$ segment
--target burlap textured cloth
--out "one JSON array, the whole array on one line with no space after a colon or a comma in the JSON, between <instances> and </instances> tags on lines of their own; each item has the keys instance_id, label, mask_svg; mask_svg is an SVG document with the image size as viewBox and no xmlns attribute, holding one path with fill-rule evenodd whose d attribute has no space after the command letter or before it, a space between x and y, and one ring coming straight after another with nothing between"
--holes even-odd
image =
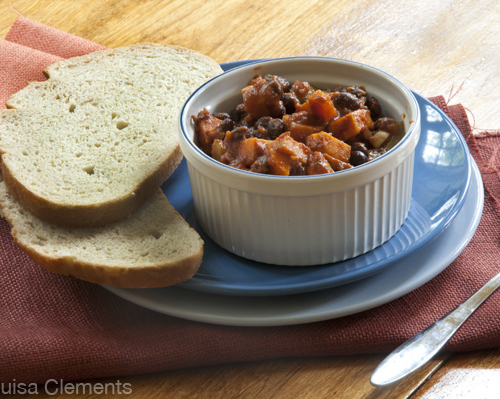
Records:
<instances>
[{"instance_id":1,"label":"burlap textured cloth","mask_svg":"<svg viewBox=\"0 0 500 399\"><path fill-rule=\"evenodd\" d=\"M252 328L222 326L193 322L149 311L119 298L97 285L51 273L33 263L12 241L8 224L0 219L0 382L44 383L48 379L62 379L66 381L141 373L193 366L291 356L331 355L388 352L462 302L500 270L500 182L499 178L500 154L500 135L496 133L483 133L473 137L466 113L461 105L447 106L442 96L431 99L453 120L465 137L481 172L485 187L485 204L483 216L475 236L460 256L443 272L425 285L401 298L371 310L338 319L295 326ZM41 68L59 59L79 55L104 48L88 41L20 17L12 27L5 40L0 40L0 104L31 80L42 80ZM500 346L500 291L489 298L464 325L445 348L449 351L466 351Z\"/></svg>"}]
</instances>

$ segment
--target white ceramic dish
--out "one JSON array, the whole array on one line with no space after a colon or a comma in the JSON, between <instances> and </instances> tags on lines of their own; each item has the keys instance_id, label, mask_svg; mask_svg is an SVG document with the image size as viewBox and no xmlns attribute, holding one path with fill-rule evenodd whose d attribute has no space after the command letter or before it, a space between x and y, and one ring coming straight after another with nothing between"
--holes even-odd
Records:
<instances>
[{"instance_id":1,"label":"white ceramic dish","mask_svg":"<svg viewBox=\"0 0 500 399\"><path fill-rule=\"evenodd\" d=\"M371 251L352 259L320 266L298 267L275 266L249 260L233 254L225 250L215 243L204 233L195 216L186 162L182 162L174 173L161 187L171 203L201 236L204 241L204 253L202 265L193 277L179 286L211 293L248 296L253 295L270 296L295 294L319 290L347 283L375 274L396 260L406 256L436 238L451 222L463 205L470 182L470 161L469 152L461 134L451 120L435 105L414 92L420 107L422 128L419 142L415 150L415 163L413 181L412 200L408 216L400 230L388 241Z\"/></svg>"},{"instance_id":2,"label":"white ceramic dish","mask_svg":"<svg viewBox=\"0 0 500 399\"><path fill-rule=\"evenodd\" d=\"M206 234L222 247L240 256L260 262L291 266L317 265L331 263L351 258L367 252L389 240L400 228L408 214L411 198L414 152L420 133L420 114L416 99L408 89L394 78L375 68L349 61L324 58L305 57L264 61L235 68L203 85L185 103L180 116L180 137L181 147L187 161L197 218ZM383 114L403 122L406 135L393 149L376 160L355 168L327 175L284 177L257 174L236 169L220 163L203 153L194 142L194 131L191 116L206 108L211 112L228 112L241 101L241 91L256 73L281 75L291 81L299 79L320 87L334 88L340 85L364 85L369 94L376 97L382 105Z\"/></svg>"},{"instance_id":3,"label":"white ceramic dish","mask_svg":"<svg viewBox=\"0 0 500 399\"><path fill-rule=\"evenodd\" d=\"M389 240L375 249L355 258L336 263L317 266L297 267L275 266L249 260L230 253L213 242L201 229L194 214L187 167L184 161L162 187L170 202L199 233L204 241L204 254L202 266L192 278L181 284L181 288L187 288L211 293L248 296L253 295L270 296L295 294L324 289L354 281L375 274L396 260L408 255L436 238L449 224L457 214L463 205L470 182L470 160L468 148L461 134L451 120L434 104L417 93L414 94L419 104L421 115L421 133L419 142L415 150L412 198L409 214L400 230Z\"/></svg>"},{"instance_id":4,"label":"white ceramic dish","mask_svg":"<svg viewBox=\"0 0 500 399\"><path fill-rule=\"evenodd\" d=\"M472 175L470 188L463 208L442 234L429 244L421 248L410 256L399 260L376 275L344 285L316 292L295 295L268 297L246 297L211 294L184 289L175 286L162 288L133 290L110 287L105 288L123 298L140 306L166 314L191 320L217 324L240 326L268 326L289 325L320 321L349 315L373 308L405 295L429 281L451 264L467 245L477 228L482 214L484 195L481 176L474 161L472 160Z\"/></svg>"}]
</instances>

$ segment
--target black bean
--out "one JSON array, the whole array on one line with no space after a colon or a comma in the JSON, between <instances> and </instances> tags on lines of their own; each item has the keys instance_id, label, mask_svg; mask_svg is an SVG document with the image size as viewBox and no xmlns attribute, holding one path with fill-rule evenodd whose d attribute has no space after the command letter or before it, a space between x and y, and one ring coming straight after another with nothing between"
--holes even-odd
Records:
<instances>
[{"instance_id":1,"label":"black bean","mask_svg":"<svg viewBox=\"0 0 500 399\"><path fill-rule=\"evenodd\" d=\"M298 100L293 93L284 93L284 94L281 99L282 102L285 108L286 115L287 114L292 114L294 113L296 109L296 105L298 102Z\"/></svg>"},{"instance_id":2,"label":"black bean","mask_svg":"<svg viewBox=\"0 0 500 399\"><path fill-rule=\"evenodd\" d=\"M351 145L351 151L360 151L364 153L366 155L368 155L368 150L365 143L360 142L356 142Z\"/></svg>"},{"instance_id":3,"label":"black bean","mask_svg":"<svg viewBox=\"0 0 500 399\"><path fill-rule=\"evenodd\" d=\"M370 117L371 115L372 120L376 120L381 116L382 112L381 106L380 105L377 99L373 97L369 97L367 100L365 105L367 106L370 112Z\"/></svg>"},{"instance_id":4,"label":"black bean","mask_svg":"<svg viewBox=\"0 0 500 399\"><path fill-rule=\"evenodd\" d=\"M285 132L285 127L284 123L282 119L276 119L266 116L258 119L254 125L252 135L259 138L270 140L274 140L284 132Z\"/></svg>"},{"instance_id":5,"label":"black bean","mask_svg":"<svg viewBox=\"0 0 500 399\"><path fill-rule=\"evenodd\" d=\"M346 92L340 92L333 100L335 108L343 110L342 114L343 113L347 113L356 110L360 108L362 104L360 100L353 94Z\"/></svg>"},{"instance_id":6,"label":"black bean","mask_svg":"<svg viewBox=\"0 0 500 399\"><path fill-rule=\"evenodd\" d=\"M358 166L367 162L368 161L368 157L361 151L356 150L351 152L350 160L350 164L354 166Z\"/></svg>"},{"instance_id":7,"label":"black bean","mask_svg":"<svg viewBox=\"0 0 500 399\"><path fill-rule=\"evenodd\" d=\"M239 123L247 114L244 107L244 104L240 104L234 108L230 113L230 116L233 121Z\"/></svg>"}]
</instances>

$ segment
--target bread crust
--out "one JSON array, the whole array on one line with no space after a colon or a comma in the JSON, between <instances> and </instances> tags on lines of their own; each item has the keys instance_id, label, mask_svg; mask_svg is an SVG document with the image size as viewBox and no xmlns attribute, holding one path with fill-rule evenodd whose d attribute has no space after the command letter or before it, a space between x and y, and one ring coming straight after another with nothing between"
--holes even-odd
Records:
<instances>
[{"instance_id":1,"label":"bread crust","mask_svg":"<svg viewBox=\"0 0 500 399\"><path fill-rule=\"evenodd\" d=\"M195 254L191 256L175 262L166 262L153 265L147 265L142 267L114 266L100 265L87 262L71 257L63 257L57 258L45 256L17 239L14 231L12 232L14 242L36 263L48 270L56 273L81 279L93 283L112 286L122 288L155 288L173 285L186 281L192 277L200 267L203 256L203 247Z\"/></svg>"},{"instance_id":2,"label":"bread crust","mask_svg":"<svg viewBox=\"0 0 500 399\"><path fill-rule=\"evenodd\" d=\"M11 227L11 234L16 245L28 255L34 262L48 270L94 283L124 288L149 288L162 287L177 284L187 280L193 276L201 265L203 257L203 241L198 234L169 203L163 192L159 189L145 205L129 218L104 227L81 230L57 226L41 221L30 212L25 210L8 192L4 183L0 181L0 207L2 215ZM159 232L162 237L151 237L151 231ZM102 250L102 255L95 255ZM165 230L160 230L163 225Z\"/></svg>"},{"instance_id":3,"label":"bread crust","mask_svg":"<svg viewBox=\"0 0 500 399\"><path fill-rule=\"evenodd\" d=\"M167 48L184 53L189 54L195 55L201 59L202 59L208 64L219 67L219 65L211 58L197 51L187 48L180 46L175 45L163 44L144 42L140 42L125 46L127 48ZM92 58L99 54L103 53L112 54L113 52L118 51L124 47L119 47L117 48L100 50L87 54L71 58L70 60L79 61L83 61L87 59ZM52 78L50 72L56 68L61 64L65 63L68 60L61 60L47 66L42 72L48 79Z\"/></svg>"},{"instance_id":4,"label":"bread crust","mask_svg":"<svg viewBox=\"0 0 500 399\"><path fill-rule=\"evenodd\" d=\"M76 228L83 227L101 227L120 220L135 212L158 188L175 170L182 160L183 156L179 146L174 150L154 172L127 193L113 200L95 204L69 206L65 204L60 204L35 194L17 180L8 167L8 159L6 162L2 159L0 166L6 187L15 200L28 209L41 220L63 226Z\"/></svg>"}]
</instances>

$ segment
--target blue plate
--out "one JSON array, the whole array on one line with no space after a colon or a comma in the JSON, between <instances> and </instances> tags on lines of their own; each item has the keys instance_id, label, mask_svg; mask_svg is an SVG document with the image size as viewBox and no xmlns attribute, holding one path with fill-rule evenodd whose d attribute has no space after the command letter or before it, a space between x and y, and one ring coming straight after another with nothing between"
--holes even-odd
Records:
<instances>
[{"instance_id":1,"label":"blue plate","mask_svg":"<svg viewBox=\"0 0 500 399\"><path fill-rule=\"evenodd\" d=\"M421 113L422 130L420 139L415 152L415 167L411 207L407 220L395 236L379 247L365 254L349 260L320 266L295 267L279 266L260 263L237 256L223 249L213 242L202 230L196 219L186 164L184 160L176 171L162 186L163 191L180 214L199 232L205 243L203 262L198 272L189 280L179 285L179 287L211 293L250 296L272 296L302 293L320 290L352 282L372 275L381 271L387 266L421 248L436 238L451 222L462 207L470 184L471 168L468 149L461 134L453 123L439 108L415 92ZM227 70L242 65L245 61L222 64L223 69Z\"/></svg>"},{"instance_id":2,"label":"blue plate","mask_svg":"<svg viewBox=\"0 0 500 399\"><path fill-rule=\"evenodd\" d=\"M178 286L147 289L126 289L107 286L103 287L126 300L151 310L177 317L202 322L238 326L280 326L316 322L345 316L368 310L389 302L406 294L421 286L439 274L455 260L471 240L481 219L484 200L484 192L480 173L475 162L471 160L472 175L470 187L463 207L448 227L434 240L409 256L394 262L379 273L372 276L333 288L298 295L276 296L229 296L184 289Z\"/></svg>"}]
</instances>

